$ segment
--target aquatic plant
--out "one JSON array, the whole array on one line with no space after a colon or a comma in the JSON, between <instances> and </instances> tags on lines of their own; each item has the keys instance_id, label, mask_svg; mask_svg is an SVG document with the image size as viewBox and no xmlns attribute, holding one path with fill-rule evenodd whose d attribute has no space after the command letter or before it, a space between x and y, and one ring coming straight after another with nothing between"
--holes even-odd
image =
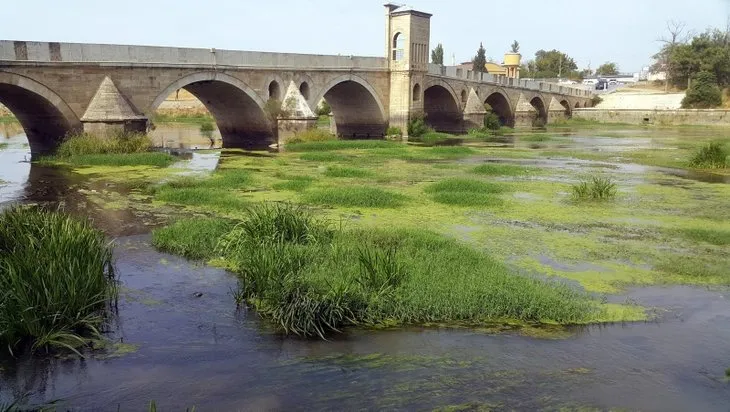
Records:
<instances>
[{"instance_id":1,"label":"aquatic plant","mask_svg":"<svg viewBox=\"0 0 730 412\"><path fill-rule=\"evenodd\" d=\"M374 187L362 186L351 186L347 186L329 187L310 191L304 194L302 198L306 203L335 206L354 207L387 208L393 208L400 207L408 199L404 195Z\"/></svg>"},{"instance_id":2,"label":"aquatic plant","mask_svg":"<svg viewBox=\"0 0 730 412\"><path fill-rule=\"evenodd\" d=\"M425 192L431 194L434 201L445 204L460 206L487 206L499 204L502 201L494 195L504 191L504 186L499 184L486 182L474 179L458 178L449 178L427 186Z\"/></svg>"},{"instance_id":3,"label":"aquatic plant","mask_svg":"<svg viewBox=\"0 0 730 412\"><path fill-rule=\"evenodd\" d=\"M337 137L328 131L320 128L312 128L297 133L292 137L288 139L288 144L292 144L310 142L320 142L325 141L336 140Z\"/></svg>"},{"instance_id":4,"label":"aquatic plant","mask_svg":"<svg viewBox=\"0 0 730 412\"><path fill-rule=\"evenodd\" d=\"M200 217L180 220L163 228L155 229L152 233L152 245L162 251L182 256L189 259L200 260L209 259L214 256L216 247L221 236L227 233L234 227L235 223L228 219Z\"/></svg>"},{"instance_id":5,"label":"aquatic plant","mask_svg":"<svg viewBox=\"0 0 730 412\"><path fill-rule=\"evenodd\" d=\"M603 201L612 199L616 196L617 188L615 183L611 179L597 176L591 176L590 178L582 181L572 186L572 192L574 200L579 201L591 200L592 201Z\"/></svg>"},{"instance_id":6,"label":"aquatic plant","mask_svg":"<svg viewBox=\"0 0 730 412\"><path fill-rule=\"evenodd\" d=\"M338 150L359 149L365 149L388 148L403 146L401 143L392 141L382 140L376 140L333 140L310 142L301 142L288 143L286 146L286 150L292 152L305 152L328 151Z\"/></svg>"},{"instance_id":7,"label":"aquatic plant","mask_svg":"<svg viewBox=\"0 0 730 412\"><path fill-rule=\"evenodd\" d=\"M481 175L498 176L516 176L526 174L532 170L528 168L509 164L491 163L487 163L474 167L470 172Z\"/></svg>"},{"instance_id":8,"label":"aquatic plant","mask_svg":"<svg viewBox=\"0 0 730 412\"><path fill-rule=\"evenodd\" d=\"M407 141L421 143L426 146L431 146L444 143L452 136L446 133L437 132L430 130L415 136L409 136Z\"/></svg>"},{"instance_id":9,"label":"aquatic plant","mask_svg":"<svg viewBox=\"0 0 730 412\"><path fill-rule=\"evenodd\" d=\"M726 168L729 166L728 159L730 153L722 143L718 142L711 142L700 148L699 148L690 161L690 166L696 168L704 168L709 169Z\"/></svg>"},{"instance_id":10,"label":"aquatic plant","mask_svg":"<svg viewBox=\"0 0 730 412\"><path fill-rule=\"evenodd\" d=\"M148 152L144 153L123 153L79 155L59 159L66 163L78 166L147 166L166 167L176 162L176 158L169 154L161 152Z\"/></svg>"},{"instance_id":11,"label":"aquatic plant","mask_svg":"<svg viewBox=\"0 0 730 412\"><path fill-rule=\"evenodd\" d=\"M373 177L376 175L372 172L364 169L348 167L334 166L329 166L325 171L324 175L329 177L344 178L366 178Z\"/></svg>"},{"instance_id":12,"label":"aquatic plant","mask_svg":"<svg viewBox=\"0 0 730 412\"><path fill-rule=\"evenodd\" d=\"M717 229L695 228L685 229L679 230L679 233L685 237L692 240L704 242L719 246L730 245L730 231Z\"/></svg>"},{"instance_id":13,"label":"aquatic plant","mask_svg":"<svg viewBox=\"0 0 730 412\"><path fill-rule=\"evenodd\" d=\"M53 349L66 348L74 351L86 344L88 337L98 337L109 306L116 297L116 287L112 256L112 247L101 232L91 227L89 223L58 212L47 211L37 207L16 207L4 211L0 216L0 345L12 351L27 349L36 350L43 348Z\"/></svg>"},{"instance_id":14,"label":"aquatic plant","mask_svg":"<svg viewBox=\"0 0 730 412\"><path fill-rule=\"evenodd\" d=\"M510 273L507 268L484 253L461 243L424 230L364 230L348 231L333 228L327 221L317 218L311 210L299 206L286 204L263 204L252 208L249 218L221 237L216 253L240 279L238 289L232 293L238 305L244 302L287 334L325 338L329 334L350 326L399 325L454 322L470 324L509 319L526 322L583 323L601 315L597 305L590 297L563 284L543 281ZM195 244L187 243L182 247L194 249Z\"/></svg>"},{"instance_id":15,"label":"aquatic plant","mask_svg":"<svg viewBox=\"0 0 730 412\"><path fill-rule=\"evenodd\" d=\"M57 151L57 156L63 158L86 155L133 153L140 153L148 151L152 146L152 141L146 134L122 134L109 138L102 138L86 133L69 136L61 143Z\"/></svg>"},{"instance_id":16,"label":"aquatic plant","mask_svg":"<svg viewBox=\"0 0 730 412\"><path fill-rule=\"evenodd\" d=\"M296 192L302 192L312 185L316 179L310 176L295 176L288 179L284 182L277 183L271 186L274 190L288 190Z\"/></svg>"}]
</instances>

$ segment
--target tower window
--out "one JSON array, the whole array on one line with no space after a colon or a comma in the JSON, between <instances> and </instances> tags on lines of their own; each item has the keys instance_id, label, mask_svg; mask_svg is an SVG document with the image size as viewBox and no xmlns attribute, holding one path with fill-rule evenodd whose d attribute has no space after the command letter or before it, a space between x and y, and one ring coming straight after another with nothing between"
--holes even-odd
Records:
<instances>
[{"instance_id":1,"label":"tower window","mask_svg":"<svg viewBox=\"0 0 730 412\"><path fill-rule=\"evenodd\" d=\"M406 39L402 33L398 33L393 37L392 48L392 60L399 61L403 60L404 56L404 51Z\"/></svg>"}]
</instances>

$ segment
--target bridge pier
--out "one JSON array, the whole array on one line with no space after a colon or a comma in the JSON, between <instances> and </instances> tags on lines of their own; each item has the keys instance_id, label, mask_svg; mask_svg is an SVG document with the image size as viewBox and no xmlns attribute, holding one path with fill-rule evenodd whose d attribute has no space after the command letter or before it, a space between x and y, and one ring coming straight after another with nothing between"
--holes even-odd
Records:
<instances>
[{"instance_id":1,"label":"bridge pier","mask_svg":"<svg viewBox=\"0 0 730 412\"><path fill-rule=\"evenodd\" d=\"M131 133L146 133L148 119L135 111L127 100L119 91L111 79L107 75L101 83L81 120L84 132L100 137L105 138Z\"/></svg>"},{"instance_id":2,"label":"bridge pier","mask_svg":"<svg viewBox=\"0 0 730 412\"><path fill-rule=\"evenodd\" d=\"M278 144L282 145L295 136L302 132L316 127L317 116L311 109L306 100L292 80L287 90L282 103L282 114L277 120Z\"/></svg>"},{"instance_id":3,"label":"bridge pier","mask_svg":"<svg viewBox=\"0 0 730 412\"><path fill-rule=\"evenodd\" d=\"M473 129L478 129L484 127L484 119L487 113L485 108L475 90L472 87L469 92L469 95L465 106L463 118L464 122L464 127L467 131Z\"/></svg>"}]
</instances>

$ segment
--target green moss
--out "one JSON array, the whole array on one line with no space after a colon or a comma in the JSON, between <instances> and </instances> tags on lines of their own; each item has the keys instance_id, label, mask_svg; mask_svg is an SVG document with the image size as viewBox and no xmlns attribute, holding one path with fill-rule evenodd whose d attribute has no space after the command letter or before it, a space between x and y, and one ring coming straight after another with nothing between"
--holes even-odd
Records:
<instances>
[{"instance_id":1,"label":"green moss","mask_svg":"<svg viewBox=\"0 0 730 412\"><path fill-rule=\"evenodd\" d=\"M400 143L383 140L330 140L326 141L307 142L287 144L286 151L297 152L328 151L351 149L363 149L388 148L401 145Z\"/></svg>"},{"instance_id":2,"label":"green moss","mask_svg":"<svg viewBox=\"0 0 730 412\"><path fill-rule=\"evenodd\" d=\"M121 166L144 166L167 167L176 162L176 158L166 153L156 152L150 152L146 153L112 154L79 155L63 158L58 157L46 159L46 161L58 161L76 166L108 166L112 167Z\"/></svg>"},{"instance_id":3,"label":"green moss","mask_svg":"<svg viewBox=\"0 0 730 412\"><path fill-rule=\"evenodd\" d=\"M314 183L315 179L310 176L297 176L291 178L287 181L274 184L272 188L276 190L287 190L297 192L302 192L308 188Z\"/></svg>"},{"instance_id":4,"label":"green moss","mask_svg":"<svg viewBox=\"0 0 730 412\"><path fill-rule=\"evenodd\" d=\"M678 230L679 233L686 238L695 241L709 243L714 245L721 246L730 245L730 230L709 229L701 228L688 228Z\"/></svg>"},{"instance_id":5,"label":"green moss","mask_svg":"<svg viewBox=\"0 0 730 412\"><path fill-rule=\"evenodd\" d=\"M329 166L325 171L325 175L329 177L342 178L368 178L373 177L376 175L372 172L364 169L348 167L333 166Z\"/></svg>"},{"instance_id":6,"label":"green moss","mask_svg":"<svg viewBox=\"0 0 730 412\"><path fill-rule=\"evenodd\" d=\"M472 173L483 175L498 176L520 176L534 171L534 169L507 164L491 163L486 163L473 168Z\"/></svg>"}]
</instances>

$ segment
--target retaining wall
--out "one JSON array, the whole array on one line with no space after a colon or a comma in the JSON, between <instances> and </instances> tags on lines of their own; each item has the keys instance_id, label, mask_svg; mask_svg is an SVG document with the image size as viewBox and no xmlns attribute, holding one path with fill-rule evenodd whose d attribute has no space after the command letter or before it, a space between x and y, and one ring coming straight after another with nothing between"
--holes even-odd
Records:
<instances>
[{"instance_id":1,"label":"retaining wall","mask_svg":"<svg viewBox=\"0 0 730 412\"><path fill-rule=\"evenodd\" d=\"M609 123L646 124L669 125L723 125L730 126L730 110L718 109L702 109L694 110L688 109L666 110L615 109L615 110L595 108L586 108L582 109L574 109L572 113L573 117Z\"/></svg>"}]
</instances>

